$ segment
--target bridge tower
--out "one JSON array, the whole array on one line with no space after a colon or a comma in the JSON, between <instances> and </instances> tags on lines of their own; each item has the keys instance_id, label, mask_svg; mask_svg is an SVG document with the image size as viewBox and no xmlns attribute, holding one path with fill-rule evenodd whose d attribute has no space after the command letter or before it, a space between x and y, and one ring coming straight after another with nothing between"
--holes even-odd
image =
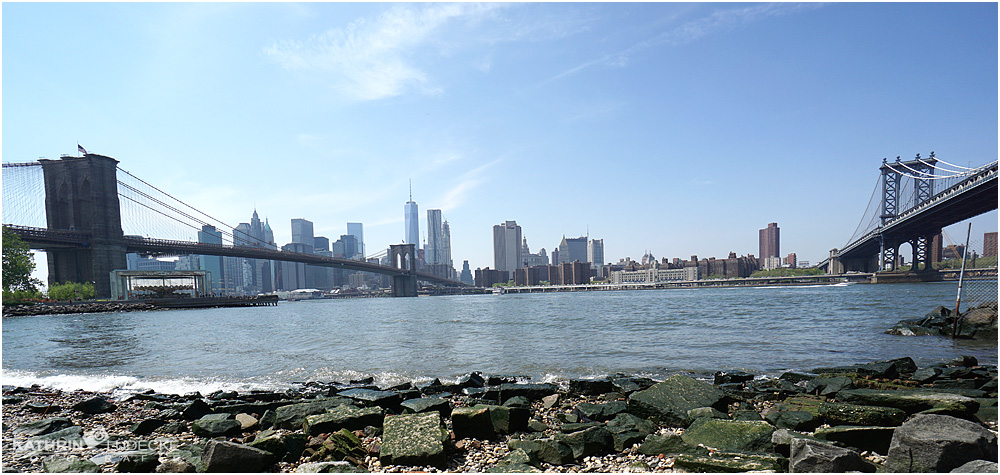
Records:
<instances>
[{"instance_id":1,"label":"bridge tower","mask_svg":"<svg viewBox=\"0 0 1000 475\"><path fill-rule=\"evenodd\" d=\"M392 297L414 297L418 296L417 288L415 244L395 244L390 246L390 251L391 265L398 269L405 270L407 273L403 275L394 275L392 278Z\"/></svg>"},{"instance_id":2,"label":"bridge tower","mask_svg":"<svg viewBox=\"0 0 1000 475\"><path fill-rule=\"evenodd\" d=\"M913 204L908 209L913 209L927 201L934 195L933 181L929 178L933 173L937 161L932 151L928 159L922 160L919 153L913 160L903 162L897 157L896 162L890 165L885 158L881 167L883 196L882 201L881 226L885 225L899 216L902 178L907 174L913 181ZM938 231L907 240L891 239L882 234L878 236L880 246L879 259L879 270L895 269L899 255L899 248L904 243L910 243L912 251L913 271L933 272L929 244ZM924 269L919 269L922 263Z\"/></svg>"},{"instance_id":3,"label":"bridge tower","mask_svg":"<svg viewBox=\"0 0 1000 475\"><path fill-rule=\"evenodd\" d=\"M64 157L58 160L39 159L43 170L47 227L52 230L63 230L87 233L92 235L88 247L47 251L49 284L68 282L93 282L97 298L111 298L111 271L127 268L117 188L117 160L101 155L87 154L82 157Z\"/></svg>"}]
</instances>

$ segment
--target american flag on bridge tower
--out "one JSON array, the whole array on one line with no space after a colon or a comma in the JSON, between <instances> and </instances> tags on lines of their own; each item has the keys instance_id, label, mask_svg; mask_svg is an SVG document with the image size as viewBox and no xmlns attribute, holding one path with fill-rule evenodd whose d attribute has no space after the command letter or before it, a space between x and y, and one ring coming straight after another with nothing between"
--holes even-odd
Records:
<instances>
[{"instance_id":1,"label":"american flag on bridge tower","mask_svg":"<svg viewBox=\"0 0 1000 475\"><path fill-rule=\"evenodd\" d=\"M78 144L78 152L80 152L86 155L88 153L85 148Z\"/></svg>"}]
</instances>

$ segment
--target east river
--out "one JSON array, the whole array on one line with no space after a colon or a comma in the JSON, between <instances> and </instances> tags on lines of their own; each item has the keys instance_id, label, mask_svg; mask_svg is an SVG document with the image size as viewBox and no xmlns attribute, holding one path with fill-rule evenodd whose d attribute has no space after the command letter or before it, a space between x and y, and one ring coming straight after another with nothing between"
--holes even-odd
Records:
<instances>
[{"instance_id":1,"label":"east river","mask_svg":"<svg viewBox=\"0 0 1000 475\"><path fill-rule=\"evenodd\" d=\"M900 319L920 317L940 305L954 306L956 283L622 291L281 302L277 307L157 311L3 318L2 325L2 384L23 386L35 383L66 389L148 389L177 393L223 389L282 388L299 381L345 381L373 376L380 385L433 378L453 379L472 371L530 376L535 381L624 373L660 377L679 372L709 373L719 370L739 370L776 376L782 372L911 356L920 366L963 355L976 356L982 363L997 364L997 342L954 341L944 337L902 337L883 333Z\"/></svg>"}]
</instances>

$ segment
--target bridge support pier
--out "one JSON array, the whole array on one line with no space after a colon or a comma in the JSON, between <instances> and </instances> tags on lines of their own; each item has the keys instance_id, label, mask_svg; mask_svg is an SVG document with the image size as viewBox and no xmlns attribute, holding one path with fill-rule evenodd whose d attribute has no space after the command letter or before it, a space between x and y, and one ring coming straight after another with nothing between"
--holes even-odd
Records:
<instances>
[{"instance_id":1,"label":"bridge support pier","mask_svg":"<svg viewBox=\"0 0 1000 475\"><path fill-rule=\"evenodd\" d=\"M96 298L111 298L111 273L117 269L123 269L127 267L117 188L117 159L94 154L87 154L83 157L64 157L59 160L39 160L43 170L47 224L48 229L82 232L90 234L91 238L87 248L47 251L49 284L69 282L90 282L94 284Z\"/></svg>"},{"instance_id":2,"label":"bridge support pier","mask_svg":"<svg viewBox=\"0 0 1000 475\"><path fill-rule=\"evenodd\" d=\"M416 270L416 256L414 244L400 244L398 245L390 245L390 256L392 261L391 265L398 269L405 270L407 274L401 275L396 275L392 277L392 297L418 297Z\"/></svg>"}]
</instances>

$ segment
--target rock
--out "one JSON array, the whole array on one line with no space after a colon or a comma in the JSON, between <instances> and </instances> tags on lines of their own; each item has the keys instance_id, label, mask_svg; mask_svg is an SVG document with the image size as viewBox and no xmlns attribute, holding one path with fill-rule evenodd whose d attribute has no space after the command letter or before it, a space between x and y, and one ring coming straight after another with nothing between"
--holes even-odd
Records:
<instances>
[{"instance_id":1,"label":"rock","mask_svg":"<svg viewBox=\"0 0 1000 475\"><path fill-rule=\"evenodd\" d=\"M536 459L532 458L525 450L519 448L510 452L493 467L485 471L488 473L532 473L541 472L536 467L540 462Z\"/></svg>"},{"instance_id":2,"label":"rock","mask_svg":"<svg viewBox=\"0 0 1000 475\"><path fill-rule=\"evenodd\" d=\"M383 429L382 444L379 458L383 465L397 465L432 466L443 469L447 464L443 441L447 433L441 421L440 415L436 413L421 413L417 414L406 414L386 417Z\"/></svg>"},{"instance_id":3,"label":"rock","mask_svg":"<svg viewBox=\"0 0 1000 475\"><path fill-rule=\"evenodd\" d=\"M598 395L611 392L614 390L612 382L609 378L603 378L601 379L571 379L569 382L569 392L574 394L587 395Z\"/></svg>"},{"instance_id":4,"label":"rock","mask_svg":"<svg viewBox=\"0 0 1000 475\"><path fill-rule=\"evenodd\" d=\"M73 426L73 424L68 418L62 417L55 417L21 425L14 429L14 434L18 434L28 436L34 436L43 435Z\"/></svg>"},{"instance_id":5,"label":"rock","mask_svg":"<svg viewBox=\"0 0 1000 475\"><path fill-rule=\"evenodd\" d=\"M820 425L820 419L811 413L806 411L796 411L776 410L768 413L765 419L776 427L800 431L810 431Z\"/></svg>"},{"instance_id":6,"label":"rock","mask_svg":"<svg viewBox=\"0 0 1000 475\"><path fill-rule=\"evenodd\" d=\"M627 412L627 403L624 401L612 401L604 404L580 403L575 408L578 413L590 420L603 422L612 419L618 414Z\"/></svg>"},{"instance_id":7,"label":"rock","mask_svg":"<svg viewBox=\"0 0 1000 475\"><path fill-rule=\"evenodd\" d=\"M79 426L72 426L67 428L30 438L27 442L37 447L51 445L53 441L66 441L72 443L83 443L83 429Z\"/></svg>"},{"instance_id":8,"label":"rock","mask_svg":"<svg viewBox=\"0 0 1000 475\"><path fill-rule=\"evenodd\" d=\"M791 441L789 464L789 471L795 473L833 473L856 472L876 472L876 467L863 459L857 452L825 443L802 438L796 438Z\"/></svg>"},{"instance_id":9,"label":"rock","mask_svg":"<svg viewBox=\"0 0 1000 475\"><path fill-rule=\"evenodd\" d=\"M573 450L563 441L552 438L540 438L538 439L512 439L508 441L508 446L511 451L522 449L531 457L533 457L543 463L547 463L553 465L562 465L569 464L574 462Z\"/></svg>"},{"instance_id":10,"label":"rock","mask_svg":"<svg viewBox=\"0 0 1000 475\"><path fill-rule=\"evenodd\" d=\"M53 403L45 404L47 403L38 403L33 402L23 405L27 408L33 413L46 414L57 413L61 411L62 407Z\"/></svg>"},{"instance_id":11,"label":"rock","mask_svg":"<svg viewBox=\"0 0 1000 475\"><path fill-rule=\"evenodd\" d=\"M489 409L485 406L477 406L473 407L463 407L453 409L451 417L453 430L457 439L470 438L484 440L493 439L496 435Z\"/></svg>"},{"instance_id":12,"label":"rock","mask_svg":"<svg viewBox=\"0 0 1000 475\"><path fill-rule=\"evenodd\" d=\"M634 445L641 442L650 434L656 431L657 427L654 423L627 413L618 414L618 415L606 424L607 429L612 435L614 439L614 449L619 452L632 447Z\"/></svg>"},{"instance_id":13,"label":"rock","mask_svg":"<svg viewBox=\"0 0 1000 475\"><path fill-rule=\"evenodd\" d=\"M500 385L500 400L505 400L512 397L521 396L528 398L530 400L538 400L546 396L556 393L558 390L558 385L547 383L530 383L526 384L510 383L504 383Z\"/></svg>"},{"instance_id":14,"label":"rock","mask_svg":"<svg viewBox=\"0 0 1000 475\"><path fill-rule=\"evenodd\" d=\"M554 407L558 402L559 398L559 394L552 394L542 398L542 404L543 408L548 409Z\"/></svg>"},{"instance_id":15,"label":"rock","mask_svg":"<svg viewBox=\"0 0 1000 475\"><path fill-rule=\"evenodd\" d=\"M452 409L451 404L448 400L442 398L432 397L426 397L424 398L415 398L404 401L400 404L404 413L419 413L435 411L441 414L442 419L450 417Z\"/></svg>"},{"instance_id":16,"label":"rock","mask_svg":"<svg viewBox=\"0 0 1000 475\"><path fill-rule=\"evenodd\" d=\"M45 472L56 473L98 473L102 471L99 466L90 461L74 457L53 456L46 459L42 462L42 467Z\"/></svg>"},{"instance_id":17,"label":"rock","mask_svg":"<svg viewBox=\"0 0 1000 475\"><path fill-rule=\"evenodd\" d=\"M679 468L687 472L761 472L765 471L774 472L784 472L788 460L776 455L731 453L715 452L709 456L685 454L677 455L674 461L674 469Z\"/></svg>"},{"instance_id":18,"label":"rock","mask_svg":"<svg viewBox=\"0 0 1000 475\"><path fill-rule=\"evenodd\" d=\"M196 442L183 444L169 451L165 456L169 459L175 459L184 461L194 466L197 472L205 472L202 458L208 441L200 440Z\"/></svg>"},{"instance_id":19,"label":"rock","mask_svg":"<svg viewBox=\"0 0 1000 475\"><path fill-rule=\"evenodd\" d=\"M997 436L982 426L962 419L941 415L917 415L894 431L885 464L885 470L893 472L948 472L968 462L978 460L997 461Z\"/></svg>"},{"instance_id":20,"label":"rock","mask_svg":"<svg viewBox=\"0 0 1000 475\"><path fill-rule=\"evenodd\" d=\"M167 423L166 421L159 419L146 419L134 424L130 428L130 432L135 435L148 435L153 433L153 432Z\"/></svg>"},{"instance_id":21,"label":"rock","mask_svg":"<svg viewBox=\"0 0 1000 475\"><path fill-rule=\"evenodd\" d=\"M929 383L940 376L943 372L942 368L936 367L930 367L926 368L923 368L916 371L911 375L910 379L916 381L923 383Z\"/></svg>"},{"instance_id":22,"label":"rock","mask_svg":"<svg viewBox=\"0 0 1000 475\"><path fill-rule=\"evenodd\" d=\"M751 381L755 378L753 374L740 371L731 373L719 371L714 374L714 385L734 383L743 383Z\"/></svg>"},{"instance_id":23,"label":"rock","mask_svg":"<svg viewBox=\"0 0 1000 475\"><path fill-rule=\"evenodd\" d=\"M968 417L976 413L979 408L979 404L971 398L942 392L932 392L917 390L888 390L866 389L854 389L838 392L838 401L847 403L872 406L894 407L910 414L933 409L939 411L947 411L953 415Z\"/></svg>"},{"instance_id":24,"label":"rock","mask_svg":"<svg viewBox=\"0 0 1000 475\"><path fill-rule=\"evenodd\" d=\"M764 420L764 419L759 412L752 410L737 410L732 413L731 419L736 420L746 420L751 421L760 420Z\"/></svg>"},{"instance_id":25,"label":"rock","mask_svg":"<svg viewBox=\"0 0 1000 475\"><path fill-rule=\"evenodd\" d=\"M691 445L700 445L724 451L751 452L767 452L772 450L773 446L771 439L774 427L764 421L737 421L707 418L700 418L692 423L683 433L682 440Z\"/></svg>"},{"instance_id":26,"label":"rock","mask_svg":"<svg viewBox=\"0 0 1000 475\"><path fill-rule=\"evenodd\" d=\"M869 451L885 455L888 451L895 427L870 427L848 426L835 426L833 427L817 429L814 434L817 439L836 442L865 451Z\"/></svg>"},{"instance_id":27,"label":"rock","mask_svg":"<svg viewBox=\"0 0 1000 475\"><path fill-rule=\"evenodd\" d=\"M479 372L473 372L461 378L458 383L462 388L469 387L484 387L486 384L486 378Z\"/></svg>"},{"instance_id":28,"label":"rock","mask_svg":"<svg viewBox=\"0 0 1000 475\"><path fill-rule=\"evenodd\" d=\"M523 432L528 430L528 421L531 415L530 409L521 407L516 407L487 405L493 429L496 434L512 434L516 432Z\"/></svg>"},{"instance_id":29,"label":"rock","mask_svg":"<svg viewBox=\"0 0 1000 475\"><path fill-rule=\"evenodd\" d=\"M708 383L696 380L685 376L675 375L660 383L654 385L648 389L632 393L628 399L628 411L638 417L651 419L662 424L682 427L688 425L687 411L696 408L721 406L723 402L723 393Z\"/></svg>"},{"instance_id":30,"label":"rock","mask_svg":"<svg viewBox=\"0 0 1000 475\"><path fill-rule=\"evenodd\" d=\"M687 412L687 416L689 420L693 421L699 418L705 417L721 419L729 419L728 415L714 408L708 407L698 408L692 409Z\"/></svg>"},{"instance_id":31,"label":"rock","mask_svg":"<svg viewBox=\"0 0 1000 475\"><path fill-rule=\"evenodd\" d=\"M951 473L997 473L998 469L998 463L982 460L978 460L974 461L968 462L950 472Z\"/></svg>"},{"instance_id":32,"label":"rock","mask_svg":"<svg viewBox=\"0 0 1000 475\"><path fill-rule=\"evenodd\" d=\"M623 378L612 378L612 385L615 391L625 395L629 395L634 392L648 389L657 383L651 379L642 377L625 377Z\"/></svg>"},{"instance_id":33,"label":"rock","mask_svg":"<svg viewBox=\"0 0 1000 475\"><path fill-rule=\"evenodd\" d=\"M160 463L158 453L154 450L145 449L141 450L135 450L123 452L121 460L115 466L116 471L124 473L150 473L154 471Z\"/></svg>"},{"instance_id":34,"label":"rock","mask_svg":"<svg viewBox=\"0 0 1000 475\"><path fill-rule=\"evenodd\" d=\"M857 374L860 376L881 379L898 379L905 375L914 373L917 369L915 362L910 357L906 357L891 360L874 362L857 366Z\"/></svg>"},{"instance_id":35,"label":"rock","mask_svg":"<svg viewBox=\"0 0 1000 475\"><path fill-rule=\"evenodd\" d=\"M638 448L639 453L646 455L671 455L684 454L707 455L710 451L704 447L700 447L686 443L680 435L670 433L661 435L657 434L649 435Z\"/></svg>"},{"instance_id":36,"label":"rock","mask_svg":"<svg viewBox=\"0 0 1000 475\"><path fill-rule=\"evenodd\" d=\"M334 461L332 462L314 462L302 464L296 468L295 473L364 473L365 471L346 461Z\"/></svg>"},{"instance_id":37,"label":"rock","mask_svg":"<svg viewBox=\"0 0 1000 475\"><path fill-rule=\"evenodd\" d=\"M203 399L197 399L183 406L180 411L182 418L189 420L199 419L206 415L213 413L212 409L208 405Z\"/></svg>"},{"instance_id":38,"label":"rock","mask_svg":"<svg viewBox=\"0 0 1000 475\"><path fill-rule=\"evenodd\" d=\"M831 396L843 390L853 388L853 381L850 377L840 376L834 377L819 377L806 382L804 389L807 393L823 396Z\"/></svg>"},{"instance_id":39,"label":"rock","mask_svg":"<svg viewBox=\"0 0 1000 475\"><path fill-rule=\"evenodd\" d=\"M356 388L339 392L338 396L349 398L367 407L377 406L387 410L400 411L400 404L403 400L399 393L392 391L384 391Z\"/></svg>"},{"instance_id":40,"label":"rock","mask_svg":"<svg viewBox=\"0 0 1000 475\"><path fill-rule=\"evenodd\" d=\"M254 427L259 423L258 419L257 419L250 415L243 413L241 413L236 415L234 419L239 422L240 422L242 430L247 430Z\"/></svg>"},{"instance_id":41,"label":"rock","mask_svg":"<svg viewBox=\"0 0 1000 475\"><path fill-rule=\"evenodd\" d=\"M306 416L325 413L328 409L346 404L350 404L351 400L346 398L335 397L331 398L319 399L311 402L287 405L279 407L275 410L275 421L273 425L284 429L297 430L301 429Z\"/></svg>"},{"instance_id":42,"label":"rock","mask_svg":"<svg viewBox=\"0 0 1000 475\"><path fill-rule=\"evenodd\" d=\"M356 435L347 429L343 429L330 435L325 440L315 436L307 442L303 454L309 461L348 461L357 464L364 459L365 451Z\"/></svg>"},{"instance_id":43,"label":"rock","mask_svg":"<svg viewBox=\"0 0 1000 475\"><path fill-rule=\"evenodd\" d=\"M819 409L819 414L829 425L874 426L897 426L903 423L908 415L902 410L889 407L867 406L842 403L822 403Z\"/></svg>"},{"instance_id":44,"label":"rock","mask_svg":"<svg viewBox=\"0 0 1000 475\"><path fill-rule=\"evenodd\" d=\"M805 439L819 441L819 439L807 434L786 429L777 429L772 435L772 443L774 447L774 451L786 457L790 455L791 444L794 439Z\"/></svg>"},{"instance_id":45,"label":"rock","mask_svg":"<svg viewBox=\"0 0 1000 475\"><path fill-rule=\"evenodd\" d=\"M515 396L506 400L502 405L506 407L511 407L524 408L531 409L531 402L528 398L521 396Z\"/></svg>"},{"instance_id":46,"label":"rock","mask_svg":"<svg viewBox=\"0 0 1000 475\"><path fill-rule=\"evenodd\" d=\"M335 432L341 429L354 430L360 430L368 426L382 427L384 416L382 407L375 407L359 408L355 406L345 405L329 409L327 413L306 416L302 426L303 432L309 435L315 435Z\"/></svg>"},{"instance_id":47,"label":"rock","mask_svg":"<svg viewBox=\"0 0 1000 475\"><path fill-rule=\"evenodd\" d=\"M556 436L555 438L563 442L571 448L575 459L579 461L585 457L609 452L614 449L614 439L611 433L604 427L597 426L568 434Z\"/></svg>"},{"instance_id":48,"label":"rock","mask_svg":"<svg viewBox=\"0 0 1000 475\"><path fill-rule=\"evenodd\" d=\"M265 429L274 428L276 419L276 414L274 410L269 409L264 411L259 420L259 426Z\"/></svg>"},{"instance_id":49,"label":"rock","mask_svg":"<svg viewBox=\"0 0 1000 475\"><path fill-rule=\"evenodd\" d=\"M267 430L258 434L253 441L247 444L252 447L267 451L273 454L277 459L287 462L295 462L300 458L306 446L307 440L307 436L301 433L279 434L271 430Z\"/></svg>"},{"instance_id":50,"label":"rock","mask_svg":"<svg viewBox=\"0 0 1000 475\"><path fill-rule=\"evenodd\" d=\"M160 463L155 469L155 473L196 473L196 467L192 464L184 460L177 458L170 458Z\"/></svg>"},{"instance_id":51,"label":"rock","mask_svg":"<svg viewBox=\"0 0 1000 475\"><path fill-rule=\"evenodd\" d=\"M210 440L206 445L201 460L205 472L263 472L268 471L274 463L274 455L269 452L238 443L216 440Z\"/></svg>"},{"instance_id":52,"label":"rock","mask_svg":"<svg viewBox=\"0 0 1000 475\"><path fill-rule=\"evenodd\" d=\"M236 435L240 433L241 429L241 425L238 421L230 419L221 420L215 419L199 419L191 422L191 431L196 435L203 437L214 437Z\"/></svg>"},{"instance_id":53,"label":"rock","mask_svg":"<svg viewBox=\"0 0 1000 475\"><path fill-rule=\"evenodd\" d=\"M114 411L117 407L114 403L101 396L96 396L77 403L72 406L74 410L82 412L86 414L97 414L110 412Z\"/></svg>"}]
</instances>

